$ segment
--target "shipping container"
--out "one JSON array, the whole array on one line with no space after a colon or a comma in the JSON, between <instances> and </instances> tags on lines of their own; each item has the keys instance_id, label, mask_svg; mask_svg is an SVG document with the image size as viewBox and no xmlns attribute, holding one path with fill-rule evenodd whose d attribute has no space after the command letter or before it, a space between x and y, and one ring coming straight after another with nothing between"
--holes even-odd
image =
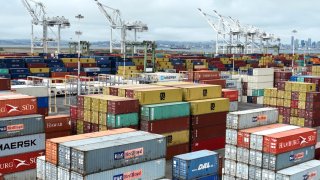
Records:
<instances>
[{"instance_id":1,"label":"shipping container","mask_svg":"<svg viewBox=\"0 0 320 180\"><path fill-rule=\"evenodd\" d=\"M271 154L267 153L263 153L262 166L263 168L275 171L279 171L279 170L293 166L297 164L298 164L314 159L315 155L315 147L313 146L303 148L284 153L276 155Z\"/></svg>"},{"instance_id":2,"label":"shipping container","mask_svg":"<svg viewBox=\"0 0 320 180\"><path fill-rule=\"evenodd\" d=\"M190 132L190 137L192 141L204 140L219 137L225 137L226 130L225 128L225 124L221 124L221 125L210 126L197 128L192 128L192 130ZM212 130L214 127L214 131Z\"/></svg>"},{"instance_id":3,"label":"shipping container","mask_svg":"<svg viewBox=\"0 0 320 180\"><path fill-rule=\"evenodd\" d=\"M211 113L218 112L224 112L229 111L229 99L225 98L218 98L214 99L208 99L204 100L190 101L191 107L191 114L194 115L198 115Z\"/></svg>"},{"instance_id":4,"label":"shipping container","mask_svg":"<svg viewBox=\"0 0 320 180\"><path fill-rule=\"evenodd\" d=\"M140 123L140 128L141 130L153 133L161 134L162 133L178 131L185 130L190 128L190 117L188 116L184 116L186 117L181 117L166 119L155 121L149 121L141 120Z\"/></svg>"},{"instance_id":5,"label":"shipping container","mask_svg":"<svg viewBox=\"0 0 320 180\"><path fill-rule=\"evenodd\" d=\"M213 113L198 115L192 115L191 118L191 127L194 128L206 127L211 126L223 124L225 125L226 123L227 112L216 112L218 113Z\"/></svg>"},{"instance_id":6,"label":"shipping container","mask_svg":"<svg viewBox=\"0 0 320 180\"><path fill-rule=\"evenodd\" d=\"M138 113L129 113L127 114L115 114L117 115L112 114L108 114L107 117L107 126L111 128L117 128L126 127L134 125L134 126L139 124L139 120Z\"/></svg>"},{"instance_id":7,"label":"shipping container","mask_svg":"<svg viewBox=\"0 0 320 180\"><path fill-rule=\"evenodd\" d=\"M5 78L0 78L0 90L2 91L7 90L11 90L11 79Z\"/></svg>"},{"instance_id":8,"label":"shipping container","mask_svg":"<svg viewBox=\"0 0 320 180\"><path fill-rule=\"evenodd\" d=\"M0 175L0 179L2 180L1 178L3 178L3 180L34 180L36 179L36 170L32 169L33 170L28 170L14 173L3 175L5 176L1 177L1 175Z\"/></svg>"},{"instance_id":9,"label":"shipping container","mask_svg":"<svg viewBox=\"0 0 320 180\"><path fill-rule=\"evenodd\" d=\"M120 141L116 140L98 143L75 147L72 148L71 157L71 170L84 175L95 173L107 170L130 165L147 161L149 161L161 158L165 158L166 152L166 142L165 137L160 135L154 134L145 135L137 136L134 139L132 138ZM105 156L105 154L113 154L113 156Z\"/></svg>"},{"instance_id":10,"label":"shipping container","mask_svg":"<svg viewBox=\"0 0 320 180\"><path fill-rule=\"evenodd\" d=\"M190 150L193 151L197 151L206 149L209 150L214 150L221 149L225 147L225 137L223 136L224 137L219 137L203 140L196 141L192 141L190 145L191 146Z\"/></svg>"},{"instance_id":11,"label":"shipping container","mask_svg":"<svg viewBox=\"0 0 320 180\"><path fill-rule=\"evenodd\" d=\"M51 132L47 132L46 135L46 139L50 139L55 138L63 137L72 135L72 131L71 129L69 130L61 131ZM75 132L74 134L76 134Z\"/></svg>"},{"instance_id":12,"label":"shipping container","mask_svg":"<svg viewBox=\"0 0 320 180\"><path fill-rule=\"evenodd\" d=\"M204 85L196 84L190 85L186 84L188 85L178 85L173 87L176 87L181 88L183 91L183 100L186 101L200 100L205 99L220 98L221 96L221 90L222 90L221 86L217 85Z\"/></svg>"},{"instance_id":13,"label":"shipping container","mask_svg":"<svg viewBox=\"0 0 320 180\"><path fill-rule=\"evenodd\" d=\"M19 154L12 155L4 157L1 157L1 161L0 165L1 173L4 174L14 173L27 170L36 168L36 160L38 156L40 156L44 155L44 150L39 150L41 151L37 151Z\"/></svg>"},{"instance_id":14,"label":"shipping container","mask_svg":"<svg viewBox=\"0 0 320 180\"><path fill-rule=\"evenodd\" d=\"M179 179L183 180L194 179L203 177L217 174L218 173L219 163L219 156L216 152L205 150L200 150L202 151L193 152L176 156L173 158L172 167L172 173L173 179Z\"/></svg>"},{"instance_id":15,"label":"shipping container","mask_svg":"<svg viewBox=\"0 0 320 180\"><path fill-rule=\"evenodd\" d=\"M173 146L167 147L166 158L168 160L172 159L174 156L187 153L191 151L189 150L190 146L189 143L183 143L185 144L181 144Z\"/></svg>"},{"instance_id":16,"label":"shipping container","mask_svg":"<svg viewBox=\"0 0 320 180\"><path fill-rule=\"evenodd\" d=\"M151 121L163 119L169 119L178 117L189 116L190 114L190 104L187 102L176 102L174 103L168 103L149 105L145 105L141 107L141 118L142 120Z\"/></svg>"},{"instance_id":17,"label":"shipping container","mask_svg":"<svg viewBox=\"0 0 320 180\"><path fill-rule=\"evenodd\" d=\"M176 88L166 87L161 88L163 89L140 89L135 91L134 94L134 98L138 99L140 103L140 105L153 104L165 103L174 102L178 102L182 101L182 89Z\"/></svg>"},{"instance_id":18,"label":"shipping container","mask_svg":"<svg viewBox=\"0 0 320 180\"><path fill-rule=\"evenodd\" d=\"M165 159L156 159L158 160L154 160L138 164L123 167L106 171L101 171L97 173L86 175L85 176L75 172L71 172L71 179L74 180L107 180L111 179L115 180L128 179L147 179L145 180L159 179L164 178L165 174Z\"/></svg>"},{"instance_id":19,"label":"shipping container","mask_svg":"<svg viewBox=\"0 0 320 180\"><path fill-rule=\"evenodd\" d=\"M45 139L45 134L41 133L43 134L37 134L22 136L7 138L1 139L0 144L0 150L1 152L0 157L2 158L6 156L17 154L30 152L37 151L45 149L45 143L44 145Z\"/></svg>"},{"instance_id":20,"label":"shipping container","mask_svg":"<svg viewBox=\"0 0 320 180\"><path fill-rule=\"evenodd\" d=\"M263 125L273 124L277 122L278 120L278 110L275 108L260 108L258 109L247 110L243 111L231 112L227 115L227 128L236 129L243 129L255 127Z\"/></svg>"},{"instance_id":21,"label":"shipping container","mask_svg":"<svg viewBox=\"0 0 320 180\"><path fill-rule=\"evenodd\" d=\"M58 162L58 156L59 150L58 152L59 143L63 143L65 142L72 141L89 138L105 136L120 133L125 133L135 131L134 129L126 128L120 128L122 129L118 129L110 131L104 131L93 133L86 134L80 135L75 135L66 137L50 139L46 140L46 161L48 161L54 164L57 164ZM78 122L77 125L78 127Z\"/></svg>"},{"instance_id":22,"label":"shipping container","mask_svg":"<svg viewBox=\"0 0 320 180\"><path fill-rule=\"evenodd\" d=\"M228 175L233 176L234 176L235 178L237 169L237 165L236 161L225 159L224 173Z\"/></svg>"},{"instance_id":23,"label":"shipping container","mask_svg":"<svg viewBox=\"0 0 320 180\"><path fill-rule=\"evenodd\" d=\"M14 90L16 90L14 91L21 94L25 94L27 95L37 97L48 97L49 95L49 91L47 86L33 86L21 85L17 85L19 86L15 86L11 89Z\"/></svg>"},{"instance_id":24,"label":"shipping container","mask_svg":"<svg viewBox=\"0 0 320 180\"><path fill-rule=\"evenodd\" d=\"M128 113L139 112L139 101L135 99L132 99L126 98L124 99L118 99L108 100L108 113L115 114L124 114Z\"/></svg>"},{"instance_id":25,"label":"shipping container","mask_svg":"<svg viewBox=\"0 0 320 180\"><path fill-rule=\"evenodd\" d=\"M228 89L222 89L222 97L225 98L229 98L229 101L238 101L238 90Z\"/></svg>"},{"instance_id":26,"label":"shipping container","mask_svg":"<svg viewBox=\"0 0 320 180\"><path fill-rule=\"evenodd\" d=\"M49 162L46 162L45 167L46 171L45 172L45 179L48 180L46 179L52 180L56 180L58 175L57 171L57 167L56 165Z\"/></svg>"},{"instance_id":27,"label":"shipping container","mask_svg":"<svg viewBox=\"0 0 320 180\"><path fill-rule=\"evenodd\" d=\"M45 180L46 167L45 156L38 156L36 160L36 176L37 176L36 178L40 180Z\"/></svg>"},{"instance_id":28,"label":"shipping container","mask_svg":"<svg viewBox=\"0 0 320 180\"><path fill-rule=\"evenodd\" d=\"M149 134L147 132L137 131L133 131L135 132L131 132L120 134L114 134L100 137L84 139L72 141L61 143L59 145L59 149L58 165L65 168L70 169L71 161L71 148L81 146L87 146L90 144L94 144L100 142L105 142L113 140L121 140L131 137Z\"/></svg>"},{"instance_id":29,"label":"shipping container","mask_svg":"<svg viewBox=\"0 0 320 180\"><path fill-rule=\"evenodd\" d=\"M0 138L5 138L17 136L29 135L33 134L44 133L44 121L42 116L40 115L27 115L23 116L17 116L13 117L1 118L0 123Z\"/></svg>"},{"instance_id":30,"label":"shipping container","mask_svg":"<svg viewBox=\"0 0 320 180\"><path fill-rule=\"evenodd\" d=\"M37 105L38 109L43 108L48 108L49 106L49 97L37 97Z\"/></svg>"},{"instance_id":31,"label":"shipping container","mask_svg":"<svg viewBox=\"0 0 320 180\"><path fill-rule=\"evenodd\" d=\"M25 95L17 94L11 94L9 95L5 95L0 97L0 109L1 109L0 113L0 117L6 117L22 115L36 114L37 112L37 101L35 97Z\"/></svg>"},{"instance_id":32,"label":"shipping container","mask_svg":"<svg viewBox=\"0 0 320 180\"><path fill-rule=\"evenodd\" d=\"M309 146L315 145L317 141L317 132L315 129L307 128L297 128L299 129L295 129L287 131L277 133L264 136L263 148L263 152L268 153L274 154L278 154L294 150L295 149L301 148Z\"/></svg>"},{"instance_id":33,"label":"shipping container","mask_svg":"<svg viewBox=\"0 0 320 180\"><path fill-rule=\"evenodd\" d=\"M301 180L299 179L306 180L316 180L320 179L320 161L316 160L310 160L312 161L308 161L295 166L294 166L281 170L276 173L276 179L279 180Z\"/></svg>"},{"instance_id":34,"label":"shipping container","mask_svg":"<svg viewBox=\"0 0 320 180\"><path fill-rule=\"evenodd\" d=\"M167 146L172 146L180 144L188 143L189 141L189 130L181 130L183 131L178 131L170 132L162 134L164 136L166 136Z\"/></svg>"},{"instance_id":35,"label":"shipping container","mask_svg":"<svg viewBox=\"0 0 320 180\"><path fill-rule=\"evenodd\" d=\"M45 132L55 132L60 131L71 130L71 120L69 115L57 115L55 116L49 116L45 117Z\"/></svg>"}]
</instances>

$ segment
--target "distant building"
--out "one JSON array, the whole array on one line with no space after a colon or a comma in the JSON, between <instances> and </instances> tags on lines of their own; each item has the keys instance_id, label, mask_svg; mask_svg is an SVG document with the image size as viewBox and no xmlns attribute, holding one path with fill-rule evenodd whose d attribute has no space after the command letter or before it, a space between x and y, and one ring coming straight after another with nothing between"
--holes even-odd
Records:
<instances>
[{"instance_id":1,"label":"distant building","mask_svg":"<svg viewBox=\"0 0 320 180\"><path fill-rule=\"evenodd\" d=\"M302 49L303 48L304 48L306 44L305 41L306 40L301 40L301 45L300 43Z\"/></svg>"},{"instance_id":2,"label":"distant building","mask_svg":"<svg viewBox=\"0 0 320 180\"><path fill-rule=\"evenodd\" d=\"M295 49L299 48L299 40L297 39L295 39Z\"/></svg>"},{"instance_id":3,"label":"distant building","mask_svg":"<svg viewBox=\"0 0 320 180\"><path fill-rule=\"evenodd\" d=\"M307 44L307 48L311 48L312 41L311 38L308 38Z\"/></svg>"},{"instance_id":4,"label":"distant building","mask_svg":"<svg viewBox=\"0 0 320 180\"><path fill-rule=\"evenodd\" d=\"M312 42L311 48L316 48L316 42L314 42L316 41Z\"/></svg>"}]
</instances>

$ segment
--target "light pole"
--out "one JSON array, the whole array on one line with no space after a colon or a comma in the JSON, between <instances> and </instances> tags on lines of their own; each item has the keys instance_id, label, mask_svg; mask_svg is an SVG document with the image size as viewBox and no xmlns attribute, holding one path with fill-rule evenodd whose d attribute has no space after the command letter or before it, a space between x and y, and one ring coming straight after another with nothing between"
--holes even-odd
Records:
<instances>
[{"instance_id":1,"label":"light pole","mask_svg":"<svg viewBox=\"0 0 320 180\"><path fill-rule=\"evenodd\" d=\"M77 95L81 95L80 79L80 68L81 70L80 59L81 54L80 49L81 51L80 44L80 37L82 34L82 32L80 30L80 20L84 18L84 16L83 16L80 14L74 17L77 18L79 22L79 30L74 33L78 36L78 72L77 85L78 83L77 90Z\"/></svg>"},{"instance_id":2,"label":"light pole","mask_svg":"<svg viewBox=\"0 0 320 180\"><path fill-rule=\"evenodd\" d=\"M297 30L294 30L292 31L293 35L293 40L292 53L293 54L292 57L293 55L292 60L292 73L294 73L294 69L293 68L294 64L294 60L295 46L295 39L294 34L298 33L297 32Z\"/></svg>"}]
</instances>

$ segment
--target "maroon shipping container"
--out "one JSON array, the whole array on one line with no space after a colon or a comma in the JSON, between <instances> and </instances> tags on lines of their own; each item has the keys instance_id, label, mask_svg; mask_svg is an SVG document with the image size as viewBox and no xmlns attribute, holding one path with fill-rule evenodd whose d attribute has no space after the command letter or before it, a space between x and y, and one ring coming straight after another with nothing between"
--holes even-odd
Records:
<instances>
[{"instance_id":1,"label":"maroon shipping container","mask_svg":"<svg viewBox=\"0 0 320 180\"><path fill-rule=\"evenodd\" d=\"M18 94L1 94L0 99L0 117L6 117L22 115L36 114L38 111L37 104L37 100L35 97L31 96L24 95Z\"/></svg>"},{"instance_id":2,"label":"maroon shipping container","mask_svg":"<svg viewBox=\"0 0 320 180\"><path fill-rule=\"evenodd\" d=\"M318 142L315 147L315 159L320 160L320 142Z\"/></svg>"},{"instance_id":3,"label":"maroon shipping container","mask_svg":"<svg viewBox=\"0 0 320 180\"><path fill-rule=\"evenodd\" d=\"M77 98L77 107L79 108L83 108L84 106L84 96L82 95L78 95Z\"/></svg>"},{"instance_id":4,"label":"maroon shipping container","mask_svg":"<svg viewBox=\"0 0 320 180\"><path fill-rule=\"evenodd\" d=\"M45 154L45 151L43 150L39 151L31 152L26 153L13 155L4 157L1 157L1 163L0 161L1 169L1 174L6 174L18 172L36 168L36 158Z\"/></svg>"},{"instance_id":5,"label":"maroon shipping container","mask_svg":"<svg viewBox=\"0 0 320 180\"><path fill-rule=\"evenodd\" d=\"M77 134L77 119L75 119L71 118L71 134L73 135Z\"/></svg>"},{"instance_id":6,"label":"maroon shipping container","mask_svg":"<svg viewBox=\"0 0 320 180\"><path fill-rule=\"evenodd\" d=\"M131 99L127 98L125 99L118 99L108 100L108 113L117 114L124 114L136 112L139 112L139 101L136 99Z\"/></svg>"},{"instance_id":7,"label":"maroon shipping container","mask_svg":"<svg viewBox=\"0 0 320 180\"><path fill-rule=\"evenodd\" d=\"M307 110L305 111L306 117L304 118L309 119L315 120L320 119L320 111L313 111Z\"/></svg>"},{"instance_id":8,"label":"maroon shipping container","mask_svg":"<svg viewBox=\"0 0 320 180\"><path fill-rule=\"evenodd\" d=\"M83 120L84 118L84 109L82 108L78 108L77 111L78 118L77 119Z\"/></svg>"},{"instance_id":9,"label":"maroon shipping container","mask_svg":"<svg viewBox=\"0 0 320 180\"><path fill-rule=\"evenodd\" d=\"M109 96L110 95L118 96L118 88L116 87L109 87L109 94L110 92Z\"/></svg>"},{"instance_id":10,"label":"maroon shipping container","mask_svg":"<svg viewBox=\"0 0 320 180\"><path fill-rule=\"evenodd\" d=\"M78 76L78 72L70 72L70 75ZM84 72L80 72L80 76L86 76L86 73Z\"/></svg>"},{"instance_id":11,"label":"maroon shipping container","mask_svg":"<svg viewBox=\"0 0 320 180\"><path fill-rule=\"evenodd\" d=\"M50 72L50 76L53 78L65 78L66 75L70 75L70 72Z\"/></svg>"},{"instance_id":12,"label":"maroon shipping container","mask_svg":"<svg viewBox=\"0 0 320 180\"><path fill-rule=\"evenodd\" d=\"M45 117L45 132L55 132L62 131L71 130L71 120L69 115L57 115L55 116L49 116Z\"/></svg>"},{"instance_id":13,"label":"maroon shipping container","mask_svg":"<svg viewBox=\"0 0 320 180\"><path fill-rule=\"evenodd\" d=\"M186 144L183 144L167 147L166 159L169 160L173 158L174 156L187 153L189 152L189 143L184 143Z\"/></svg>"},{"instance_id":14,"label":"maroon shipping container","mask_svg":"<svg viewBox=\"0 0 320 180\"><path fill-rule=\"evenodd\" d=\"M303 118L307 117L306 116L306 110L302 109L298 109L298 117Z\"/></svg>"},{"instance_id":15,"label":"maroon shipping container","mask_svg":"<svg viewBox=\"0 0 320 180\"><path fill-rule=\"evenodd\" d=\"M82 63L81 66L85 68L90 67L97 67L97 64L95 63Z\"/></svg>"},{"instance_id":16,"label":"maroon shipping container","mask_svg":"<svg viewBox=\"0 0 320 180\"><path fill-rule=\"evenodd\" d=\"M218 71L203 70L201 71L195 71L192 73L189 74L193 74L193 78L191 78L195 81L205 80L218 79L220 78L220 72Z\"/></svg>"},{"instance_id":17,"label":"maroon shipping container","mask_svg":"<svg viewBox=\"0 0 320 180\"><path fill-rule=\"evenodd\" d=\"M170 132L180 131L184 130L188 130L190 126L189 127L190 120L189 116L185 117L180 117L176 118L168 119L153 121L147 121L141 120L140 123L140 128L141 130L153 133L157 133L160 134Z\"/></svg>"},{"instance_id":18,"label":"maroon shipping container","mask_svg":"<svg viewBox=\"0 0 320 180\"><path fill-rule=\"evenodd\" d=\"M196 141L209 139L218 137L225 136L226 130L226 124L223 124L219 125L212 126L197 128L193 128L190 132L191 135L190 136L192 141Z\"/></svg>"},{"instance_id":19,"label":"maroon shipping container","mask_svg":"<svg viewBox=\"0 0 320 180\"><path fill-rule=\"evenodd\" d=\"M78 114L78 107L76 106L70 106L70 118L75 119L79 118L78 117L77 112Z\"/></svg>"},{"instance_id":20,"label":"maroon shipping container","mask_svg":"<svg viewBox=\"0 0 320 180\"><path fill-rule=\"evenodd\" d=\"M77 68L78 67L78 63L65 63L65 67L68 68Z\"/></svg>"},{"instance_id":21,"label":"maroon shipping container","mask_svg":"<svg viewBox=\"0 0 320 180\"><path fill-rule=\"evenodd\" d=\"M211 126L223 124L227 124L226 123L227 112L220 112L216 113L212 113L200 115L191 116L191 127L194 128L206 127Z\"/></svg>"},{"instance_id":22,"label":"maroon shipping container","mask_svg":"<svg viewBox=\"0 0 320 180\"><path fill-rule=\"evenodd\" d=\"M297 128L299 129L290 130L278 133L276 133L264 136L263 148L263 152L268 153L274 154L278 154L305 147L315 145L317 141L317 132L315 129L307 128Z\"/></svg>"},{"instance_id":23,"label":"maroon shipping container","mask_svg":"<svg viewBox=\"0 0 320 180\"><path fill-rule=\"evenodd\" d=\"M48 116L49 112L49 108L47 107L43 108L38 108L37 112L38 110L38 114L40 114L44 116Z\"/></svg>"},{"instance_id":24,"label":"maroon shipping container","mask_svg":"<svg viewBox=\"0 0 320 180\"><path fill-rule=\"evenodd\" d=\"M291 108L298 108L299 100L291 100Z\"/></svg>"},{"instance_id":25,"label":"maroon shipping container","mask_svg":"<svg viewBox=\"0 0 320 180\"><path fill-rule=\"evenodd\" d=\"M97 124L91 124L92 133L93 132L98 132L99 130L99 125Z\"/></svg>"},{"instance_id":26,"label":"maroon shipping container","mask_svg":"<svg viewBox=\"0 0 320 180\"><path fill-rule=\"evenodd\" d=\"M46 139L50 139L55 138L63 137L72 135L71 130L66 130L64 131L50 132L46 133Z\"/></svg>"},{"instance_id":27,"label":"maroon shipping container","mask_svg":"<svg viewBox=\"0 0 320 180\"><path fill-rule=\"evenodd\" d=\"M27 66L29 68L43 68L47 67L47 64L45 63L28 63Z\"/></svg>"},{"instance_id":28,"label":"maroon shipping container","mask_svg":"<svg viewBox=\"0 0 320 180\"><path fill-rule=\"evenodd\" d=\"M299 94L301 93L294 91L292 92L291 93L291 100L299 100Z\"/></svg>"},{"instance_id":29,"label":"maroon shipping container","mask_svg":"<svg viewBox=\"0 0 320 180\"><path fill-rule=\"evenodd\" d=\"M224 136L222 137L212 138L210 139L198 141L194 141L191 143L191 147L190 149L193 153L193 151L206 150L214 150L221 149L225 147L225 138Z\"/></svg>"},{"instance_id":30,"label":"maroon shipping container","mask_svg":"<svg viewBox=\"0 0 320 180\"><path fill-rule=\"evenodd\" d=\"M306 101L309 102L320 102L320 92L307 92L306 97Z\"/></svg>"},{"instance_id":31,"label":"maroon shipping container","mask_svg":"<svg viewBox=\"0 0 320 180\"><path fill-rule=\"evenodd\" d=\"M306 110L310 111L319 110L320 110L320 102L306 102Z\"/></svg>"},{"instance_id":32,"label":"maroon shipping container","mask_svg":"<svg viewBox=\"0 0 320 180\"><path fill-rule=\"evenodd\" d=\"M91 133L92 131L92 124L89 122L84 121L83 124L83 133Z\"/></svg>"},{"instance_id":33,"label":"maroon shipping container","mask_svg":"<svg viewBox=\"0 0 320 180\"><path fill-rule=\"evenodd\" d=\"M4 78L0 78L0 89L1 91L6 90L11 90L11 79Z\"/></svg>"},{"instance_id":34,"label":"maroon shipping container","mask_svg":"<svg viewBox=\"0 0 320 180\"><path fill-rule=\"evenodd\" d=\"M226 80L222 79L214 79L210 80L200 80L199 83L204 84L219 85L223 88L227 87L226 86Z\"/></svg>"}]
</instances>

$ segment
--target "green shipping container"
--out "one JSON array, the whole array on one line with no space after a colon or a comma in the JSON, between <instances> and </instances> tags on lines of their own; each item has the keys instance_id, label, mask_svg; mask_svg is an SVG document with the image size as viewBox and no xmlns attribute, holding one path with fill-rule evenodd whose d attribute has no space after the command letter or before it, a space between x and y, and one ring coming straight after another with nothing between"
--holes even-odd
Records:
<instances>
[{"instance_id":1,"label":"green shipping container","mask_svg":"<svg viewBox=\"0 0 320 180\"><path fill-rule=\"evenodd\" d=\"M9 69L0 69L0 74L9 74Z\"/></svg>"},{"instance_id":2,"label":"green shipping container","mask_svg":"<svg viewBox=\"0 0 320 180\"><path fill-rule=\"evenodd\" d=\"M141 116L142 120L151 121L155 120L168 119L178 117L190 116L190 103L186 102L176 102L174 103L155 104L151 105L145 105L141 107Z\"/></svg>"},{"instance_id":3,"label":"green shipping container","mask_svg":"<svg viewBox=\"0 0 320 180\"><path fill-rule=\"evenodd\" d=\"M264 89L252 89L252 96L264 96Z\"/></svg>"},{"instance_id":4,"label":"green shipping container","mask_svg":"<svg viewBox=\"0 0 320 180\"><path fill-rule=\"evenodd\" d=\"M138 113L130 113L126 114L118 114L116 115L112 114L108 114L107 117L107 127L117 128L130 126L134 125L138 125L139 118L138 117Z\"/></svg>"},{"instance_id":5,"label":"green shipping container","mask_svg":"<svg viewBox=\"0 0 320 180\"><path fill-rule=\"evenodd\" d=\"M297 77L297 82L304 82L304 77Z\"/></svg>"}]
</instances>

